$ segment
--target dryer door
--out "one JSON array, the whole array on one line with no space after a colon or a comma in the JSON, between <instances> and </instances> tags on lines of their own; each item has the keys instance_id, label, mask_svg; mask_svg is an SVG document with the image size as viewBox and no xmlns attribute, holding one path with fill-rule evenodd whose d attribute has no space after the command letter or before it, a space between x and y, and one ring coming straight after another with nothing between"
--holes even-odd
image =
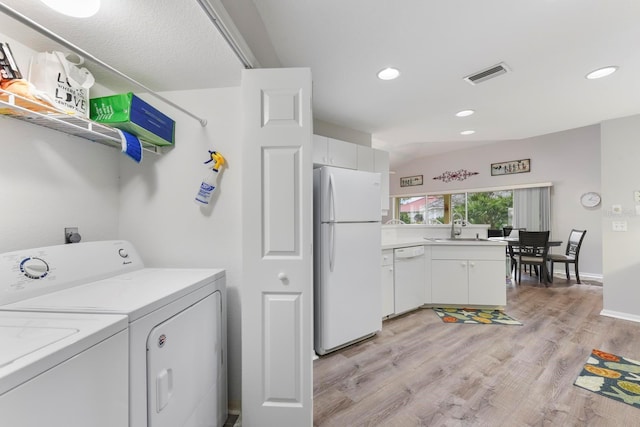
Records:
<instances>
[{"instance_id":1,"label":"dryer door","mask_svg":"<svg viewBox=\"0 0 640 427\"><path fill-rule=\"evenodd\" d=\"M148 336L147 345L147 365L148 427L203 426L216 426L218 417L218 397L217 385L221 368L221 292L216 292L155 327Z\"/></svg>"}]
</instances>

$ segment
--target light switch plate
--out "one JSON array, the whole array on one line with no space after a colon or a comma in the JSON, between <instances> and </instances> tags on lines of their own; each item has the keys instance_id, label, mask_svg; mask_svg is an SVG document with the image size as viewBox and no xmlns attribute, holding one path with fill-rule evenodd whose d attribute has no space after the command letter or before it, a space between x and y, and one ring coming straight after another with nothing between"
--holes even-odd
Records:
<instances>
[{"instance_id":1,"label":"light switch plate","mask_svg":"<svg viewBox=\"0 0 640 427\"><path fill-rule=\"evenodd\" d=\"M626 232L627 230L627 221L613 221L612 224L612 230L616 232Z\"/></svg>"}]
</instances>

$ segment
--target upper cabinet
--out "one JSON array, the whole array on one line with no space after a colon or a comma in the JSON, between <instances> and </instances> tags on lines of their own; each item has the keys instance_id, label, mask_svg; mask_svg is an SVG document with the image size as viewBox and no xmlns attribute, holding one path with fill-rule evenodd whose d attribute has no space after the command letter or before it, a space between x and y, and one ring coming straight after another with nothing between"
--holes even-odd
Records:
<instances>
[{"instance_id":1,"label":"upper cabinet","mask_svg":"<svg viewBox=\"0 0 640 427\"><path fill-rule=\"evenodd\" d=\"M357 169L357 145L335 139L317 135L313 135L313 161L314 165L322 165L353 169Z\"/></svg>"},{"instance_id":2,"label":"upper cabinet","mask_svg":"<svg viewBox=\"0 0 640 427\"><path fill-rule=\"evenodd\" d=\"M375 172L374 159L374 149L361 145L357 145L357 170Z\"/></svg>"},{"instance_id":3,"label":"upper cabinet","mask_svg":"<svg viewBox=\"0 0 640 427\"><path fill-rule=\"evenodd\" d=\"M373 151L374 157L374 172L378 172L381 173L381 208L385 213L390 209L389 188L389 153L386 151L374 149Z\"/></svg>"},{"instance_id":4,"label":"upper cabinet","mask_svg":"<svg viewBox=\"0 0 640 427\"><path fill-rule=\"evenodd\" d=\"M385 215L389 208L389 157L388 152L381 150L374 149L369 147L351 143L313 134L313 159L314 167L321 166L331 166L373 172L377 172L381 174L381 210Z\"/></svg>"}]
</instances>

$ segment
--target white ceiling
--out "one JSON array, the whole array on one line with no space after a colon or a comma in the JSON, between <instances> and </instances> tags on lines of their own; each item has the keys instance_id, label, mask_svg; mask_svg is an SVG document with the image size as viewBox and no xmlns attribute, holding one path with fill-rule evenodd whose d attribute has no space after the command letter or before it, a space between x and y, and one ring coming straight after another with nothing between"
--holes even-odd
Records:
<instances>
[{"instance_id":1,"label":"white ceiling","mask_svg":"<svg viewBox=\"0 0 640 427\"><path fill-rule=\"evenodd\" d=\"M409 158L504 140L514 140L598 123L604 120L640 113L640 0L441 0L319 0L222 0L262 66L311 67L314 83L313 110L317 119L372 134L375 147L390 150L393 169ZM2 0L90 52L157 91L238 85L242 67L194 0L106 0L98 16L85 20L64 19L47 10L38 0ZM472 87L463 77L501 62L506 62L512 72ZM619 65L619 71L606 79L588 81L584 77L587 72L605 65ZM402 76L394 81L379 81L375 72L388 66L399 67ZM477 113L467 118L456 118L455 111L471 108ZM0 32L14 31L0 13ZM475 129L472 136L460 136L460 130ZM109 77L98 72L96 78L108 82ZM38 42L37 49L47 49L46 42Z\"/></svg>"},{"instance_id":2,"label":"white ceiling","mask_svg":"<svg viewBox=\"0 0 640 427\"><path fill-rule=\"evenodd\" d=\"M236 86L240 85L240 71L243 67L195 0L103 0L99 12L91 18L81 19L67 17L54 12L38 0L0 0L3 4L24 15L70 42L155 91L185 90ZM5 34L38 51L61 49L56 44L0 12L0 34ZM133 90L130 84L97 66L87 63L97 81L115 90Z\"/></svg>"}]
</instances>

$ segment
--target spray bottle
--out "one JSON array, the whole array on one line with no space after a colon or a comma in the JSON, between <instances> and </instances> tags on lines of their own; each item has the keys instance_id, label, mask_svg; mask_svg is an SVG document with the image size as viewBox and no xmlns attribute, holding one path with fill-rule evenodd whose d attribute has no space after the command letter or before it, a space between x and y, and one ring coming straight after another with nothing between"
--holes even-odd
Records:
<instances>
[{"instance_id":1,"label":"spray bottle","mask_svg":"<svg viewBox=\"0 0 640 427\"><path fill-rule=\"evenodd\" d=\"M217 185L217 181L220 168L224 165L225 161L224 157L220 153L209 150L210 159L203 163L205 164L214 162L210 173L203 179L198 193L194 200L198 204L207 205L209 204L213 193Z\"/></svg>"}]
</instances>

